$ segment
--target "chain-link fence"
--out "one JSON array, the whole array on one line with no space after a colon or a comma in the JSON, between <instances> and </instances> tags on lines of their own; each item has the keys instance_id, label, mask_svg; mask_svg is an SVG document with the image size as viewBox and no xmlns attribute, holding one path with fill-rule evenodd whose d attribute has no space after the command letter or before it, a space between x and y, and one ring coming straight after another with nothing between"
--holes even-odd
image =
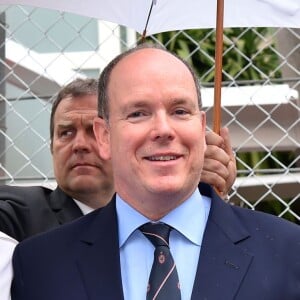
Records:
<instances>
[{"instance_id":1,"label":"chain-link fence","mask_svg":"<svg viewBox=\"0 0 300 300\"><path fill-rule=\"evenodd\" d=\"M52 163L49 148L49 118L51 107L50 102L61 86L78 76L89 76L97 78L105 64L118 53L134 45L139 37L133 32L117 25L88 18L60 12L20 6L0 6L1 15L0 38L0 174L1 184L42 184L51 185L55 182L52 170ZM223 79L222 98L222 124L229 127L238 164L238 177L230 195L230 200L238 204L265 211L299 222L300 218L300 110L299 106L300 80L300 29L243 28L245 29L226 29L224 35ZM203 101L208 117L208 127L211 128L213 96L214 61L214 30L190 30L160 34L148 38L163 44L189 61L197 71L203 87Z\"/></svg>"}]
</instances>

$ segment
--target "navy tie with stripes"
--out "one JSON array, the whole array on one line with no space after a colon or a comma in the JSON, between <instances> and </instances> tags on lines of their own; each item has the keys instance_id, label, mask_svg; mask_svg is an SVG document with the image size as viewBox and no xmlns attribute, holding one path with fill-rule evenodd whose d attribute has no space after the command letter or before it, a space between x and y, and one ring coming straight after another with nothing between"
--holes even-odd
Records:
<instances>
[{"instance_id":1,"label":"navy tie with stripes","mask_svg":"<svg viewBox=\"0 0 300 300\"><path fill-rule=\"evenodd\" d=\"M178 275L175 263L171 254L169 246L169 235L172 228L168 225L163 223L151 223L149 222L140 227L141 232L151 241L155 248L154 254L154 258L149 280L147 291L147 300L180 300L181 296Z\"/></svg>"}]
</instances>

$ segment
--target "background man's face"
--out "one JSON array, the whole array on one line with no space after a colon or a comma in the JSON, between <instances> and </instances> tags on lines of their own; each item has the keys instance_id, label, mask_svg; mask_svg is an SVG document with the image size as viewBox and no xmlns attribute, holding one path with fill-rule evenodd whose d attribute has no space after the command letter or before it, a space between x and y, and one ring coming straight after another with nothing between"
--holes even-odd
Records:
<instances>
[{"instance_id":1,"label":"background man's face","mask_svg":"<svg viewBox=\"0 0 300 300\"><path fill-rule=\"evenodd\" d=\"M67 193L71 195L75 192L77 193L84 192L97 192L98 189L112 188L112 178L110 162L101 160L98 154L98 150L93 130L93 121L97 114L97 95L87 95L74 98L66 98L61 101L57 108L54 118L54 131L52 152L53 156L53 161L55 176L59 186Z\"/></svg>"}]
</instances>

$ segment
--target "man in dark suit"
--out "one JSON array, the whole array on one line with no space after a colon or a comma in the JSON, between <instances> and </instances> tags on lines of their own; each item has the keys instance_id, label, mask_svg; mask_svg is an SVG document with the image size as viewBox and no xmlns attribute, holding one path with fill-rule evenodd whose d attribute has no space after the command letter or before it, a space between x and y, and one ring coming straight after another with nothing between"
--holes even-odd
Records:
<instances>
[{"instance_id":1,"label":"man in dark suit","mask_svg":"<svg viewBox=\"0 0 300 300\"><path fill-rule=\"evenodd\" d=\"M105 160L111 160L116 194L108 205L70 224L20 243L16 248L13 259L14 277L12 288L12 300L47 300L146 299L147 291L152 291L152 285L147 284L152 264L154 247L143 233L144 224L149 222L154 226L171 226L170 243L163 239L164 251L160 247L159 266L172 257L175 263L169 274L161 283L156 299L175 299L159 297L173 277L173 270L177 270L179 284L174 284L173 288L180 289L181 299L239 300L262 299L267 300L300 299L300 230L298 226L273 216L229 205L222 201L210 186L198 183L203 166L206 147L205 138L205 115L201 110L201 98L196 76L185 62L162 48L144 44L116 57L102 72L99 81L99 97L100 117L94 121L94 129L101 157ZM166 244L172 253L165 256ZM161 236L148 231L148 235Z\"/></svg>"},{"instance_id":2,"label":"man in dark suit","mask_svg":"<svg viewBox=\"0 0 300 300\"><path fill-rule=\"evenodd\" d=\"M97 115L97 81L93 79L76 79L61 89L53 104L50 119L50 133L51 143L50 147L53 159L54 172L58 187L54 190L41 186L31 187L0 186L0 230L19 241L31 236L48 230L78 218L84 214L107 204L114 192L112 174L110 162L104 161L99 157L95 138L93 132L93 120Z\"/></svg>"},{"instance_id":3,"label":"man in dark suit","mask_svg":"<svg viewBox=\"0 0 300 300\"><path fill-rule=\"evenodd\" d=\"M0 230L19 241L36 234L49 230L76 219L87 213L108 203L114 192L110 163L103 161L98 154L98 150L92 128L93 120L97 115L97 81L93 79L76 79L61 89L53 103L50 121L51 150L53 158L54 171L58 187L54 190L40 186L30 187L0 186ZM213 183L224 196L231 187L236 175L236 167L227 129L222 129L222 137L210 132L206 138L209 145L206 152L205 170L202 174L202 180L208 183Z\"/></svg>"}]
</instances>

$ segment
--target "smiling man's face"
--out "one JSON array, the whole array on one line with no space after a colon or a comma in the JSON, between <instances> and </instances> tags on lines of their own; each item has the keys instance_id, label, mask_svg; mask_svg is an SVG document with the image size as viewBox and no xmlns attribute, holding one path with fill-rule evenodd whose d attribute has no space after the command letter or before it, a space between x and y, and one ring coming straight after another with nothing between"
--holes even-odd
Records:
<instances>
[{"instance_id":1,"label":"smiling man's face","mask_svg":"<svg viewBox=\"0 0 300 300\"><path fill-rule=\"evenodd\" d=\"M150 203L163 210L163 206L166 205L166 212L188 198L196 188L198 184L203 163L205 147L205 114L199 110L196 87L192 75L186 66L179 60L167 52L157 49L142 49L129 55L121 60L112 71L109 83L109 119L106 133L104 133L109 147L98 146L103 150L107 149L106 157L112 159L114 176L115 188L122 198L142 213L147 215L143 209Z\"/></svg>"}]
</instances>

